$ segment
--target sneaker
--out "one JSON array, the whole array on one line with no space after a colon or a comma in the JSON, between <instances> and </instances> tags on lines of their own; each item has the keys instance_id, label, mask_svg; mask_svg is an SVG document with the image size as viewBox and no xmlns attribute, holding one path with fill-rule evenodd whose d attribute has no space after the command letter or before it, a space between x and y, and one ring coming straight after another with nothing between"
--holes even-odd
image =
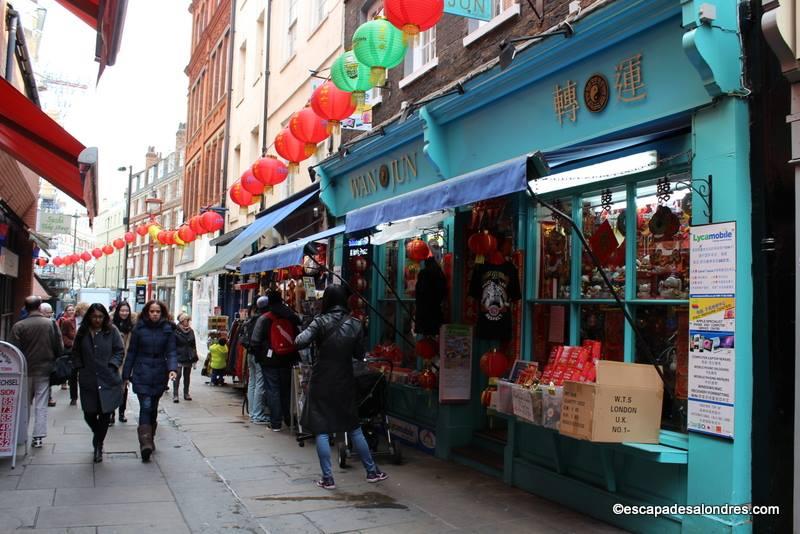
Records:
<instances>
[{"instance_id":1,"label":"sneaker","mask_svg":"<svg viewBox=\"0 0 800 534\"><path fill-rule=\"evenodd\" d=\"M48 407L55 407L56 405L56 401L52 398L48 400Z\"/></svg>"},{"instance_id":2,"label":"sneaker","mask_svg":"<svg viewBox=\"0 0 800 534\"><path fill-rule=\"evenodd\" d=\"M280 432L282 431L282 427L280 426L274 426L271 424L269 424L269 427L271 431L276 432Z\"/></svg>"},{"instance_id":3,"label":"sneaker","mask_svg":"<svg viewBox=\"0 0 800 534\"><path fill-rule=\"evenodd\" d=\"M387 479L388 475L381 471L376 471L376 472L368 474L366 479L368 483L376 483Z\"/></svg>"},{"instance_id":4,"label":"sneaker","mask_svg":"<svg viewBox=\"0 0 800 534\"><path fill-rule=\"evenodd\" d=\"M75 399L71 399L70 402L70 406L76 406L77 402L77 400Z\"/></svg>"},{"instance_id":5,"label":"sneaker","mask_svg":"<svg viewBox=\"0 0 800 534\"><path fill-rule=\"evenodd\" d=\"M250 423L256 425L269 425L269 421L267 420L251 420Z\"/></svg>"},{"instance_id":6,"label":"sneaker","mask_svg":"<svg viewBox=\"0 0 800 534\"><path fill-rule=\"evenodd\" d=\"M32 440L32 445L30 445L34 448L42 448L43 444L43 438L39 437L34 437Z\"/></svg>"},{"instance_id":7,"label":"sneaker","mask_svg":"<svg viewBox=\"0 0 800 534\"><path fill-rule=\"evenodd\" d=\"M323 489L330 490L336 489L335 481L331 478L323 478L314 482L316 486Z\"/></svg>"}]
</instances>

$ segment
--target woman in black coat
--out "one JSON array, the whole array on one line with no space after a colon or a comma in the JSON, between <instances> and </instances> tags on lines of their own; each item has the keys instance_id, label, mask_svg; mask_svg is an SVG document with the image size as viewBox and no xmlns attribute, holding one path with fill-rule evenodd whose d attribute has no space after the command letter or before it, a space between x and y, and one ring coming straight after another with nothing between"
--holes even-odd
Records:
<instances>
[{"instance_id":1,"label":"woman in black coat","mask_svg":"<svg viewBox=\"0 0 800 534\"><path fill-rule=\"evenodd\" d=\"M176 330L176 343L177 363L180 368L176 380L173 381L173 403L179 403L179 391L181 380L181 375L183 375L183 396L185 401L191 401L192 399L189 393L190 378L192 369L196 364L199 359L197 352L195 334L191 326L191 317L185 313L181 313L178 317L178 322Z\"/></svg>"},{"instance_id":2,"label":"woman in black coat","mask_svg":"<svg viewBox=\"0 0 800 534\"><path fill-rule=\"evenodd\" d=\"M111 323L110 316L102 304L96 303L90 306L78 331L73 346L73 365L77 371L81 405L86 422L93 432L94 462L102 462L103 443L107 433L111 416L121 403L122 397L122 381L118 371L123 359L124 346L119 332Z\"/></svg>"},{"instance_id":3,"label":"woman in black coat","mask_svg":"<svg viewBox=\"0 0 800 534\"><path fill-rule=\"evenodd\" d=\"M133 385L133 392L137 395L140 406L139 424L137 429L142 461L147 462L155 448L154 440L157 424L158 402L166 387L169 379L174 380L177 376L176 345L175 327L168 319L168 311L164 303L152 300L145 305L133 332L124 365L123 378L126 384L129 380Z\"/></svg>"},{"instance_id":4,"label":"woman in black coat","mask_svg":"<svg viewBox=\"0 0 800 534\"><path fill-rule=\"evenodd\" d=\"M323 489L336 489L332 473L329 434L348 432L367 472L367 482L378 482L388 477L375 464L359 424L356 401L356 384L353 371L353 359L363 359L364 355L362 323L350 315L347 306L347 292L343 286L328 286L323 296L323 313L312 321L308 328L298 335L295 342L297 349L307 348L313 342L317 343L317 356L313 364L308 392L301 419L303 430L315 434L317 450L323 478L315 483Z\"/></svg>"}]
</instances>

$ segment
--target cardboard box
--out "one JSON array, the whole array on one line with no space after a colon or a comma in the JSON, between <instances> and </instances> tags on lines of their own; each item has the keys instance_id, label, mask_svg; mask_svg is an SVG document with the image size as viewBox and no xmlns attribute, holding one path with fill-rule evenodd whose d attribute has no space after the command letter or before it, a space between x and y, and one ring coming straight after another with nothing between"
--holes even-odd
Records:
<instances>
[{"instance_id":1,"label":"cardboard box","mask_svg":"<svg viewBox=\"0 0 800 534\"><path fill-rule=\"evenodd\" d=\"M627 442L658 443L661 423L663 384L656 370L650 365L599 360L596 365L596 383L565 382L560 433L567 436L597 442Z\"/></svg>"}]
</instances>

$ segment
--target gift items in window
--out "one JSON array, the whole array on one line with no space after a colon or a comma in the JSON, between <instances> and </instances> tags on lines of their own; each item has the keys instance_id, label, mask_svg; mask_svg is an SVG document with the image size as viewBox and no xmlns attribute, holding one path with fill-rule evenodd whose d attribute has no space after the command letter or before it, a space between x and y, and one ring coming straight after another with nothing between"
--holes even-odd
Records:
<instances>
[{"instance_id":1,"label":"gift items in window","mask_svg":"<svg viewBox=\"0 0 800 534\"><path fill-rule=\"evenodd\" d=\"M538 294L538 299L570 299L571 226L541 206L538 210L539 238L539 256L540 260ZM557 201L553 202L560 211L569 214L571 210L571 203L567 201Z\"/></svg>"},{"instance_id":2,"label":"gift items in window","mask_svg":"<svg viewBox=\"0 0 800 534\"><path fill-rule=\"evenodd\" d=\"M604 349L601 341L591 340L585 340L581 346L568 346L560 345L553 347L542 372L540 382L544 384L553 384L557 386L563 385L564 381L594 382L596 378L596 362L603 358Z\"/></svg>"},{"instance_id":3,"label":"gift items in window","mask_svg":"<svg viewBox=\"0 0 800 534\"><path fill-rule=\"evenodd\" d=\"M623 312L614 305L584 305L579 308L581 312L580 323L580 339L582 344L587 340L598 340L602 342L604 359L616 361L624 361L624 326L625 320Z\"/></svg>"},{"instance_id":4,"label":"gift items in window","mask_svg":"<svg viewBox=\"0 0 800 534\"><path fill-rule=\"evenodd\" d=\"M626 226L626 195L624 189L614 191L606 189L602 193L584 197L582 208L582 229L592 251L611 283L613 291L623 298L626 274L625 232ZM614 299L612 291L605 282L590 255L585 250L582 257L581 276L581 297L589 299Z\"/></svg>"},{"instance_id":5,"label":"gift items in window","mask_svg":"<svg viewBox=\"0 0 800 534\"><path fill-rule=\"evenodd\" d=\"M569 324L569 306L550 304L534 304L532 317L533 325L533 344L532 359L540 363L539 368L544 368L548 357L554 347L565 344L568 340Z\"/></svg>"},{"instance_id":6,"label":"gift items in window","mask_svg":"<svg viewBox=\"0 0 800 534\"><path fill-rule=\"evenodd\" d=\"M637 250L636 254L637 282L636 296L640 299L654 299L687 300L689 293L689 227L691 223L691 190L682 185L676 186L662 179L660 183L642 186L637 189Z\"/></svg>"}]
</instances>

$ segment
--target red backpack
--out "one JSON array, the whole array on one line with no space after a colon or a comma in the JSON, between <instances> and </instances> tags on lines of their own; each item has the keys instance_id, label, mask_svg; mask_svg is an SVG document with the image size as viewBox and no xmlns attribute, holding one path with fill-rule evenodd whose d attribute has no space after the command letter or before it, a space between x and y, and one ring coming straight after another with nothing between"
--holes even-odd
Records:
<instances>
[{"instance_id":1,"label":"red backpack","mask_svg":"<svg viewBox=\"0 0 800 534\"><path fill-rule=\"evenodd\" d=\"M281 356L293 354L297 351L294 340L297 334L295 325L291 320L277 316L271 312L267 312L267 317L271 320L271 324L269 336L270 338L270 346L274 354Z\"/></svg>"}]
</instances>

